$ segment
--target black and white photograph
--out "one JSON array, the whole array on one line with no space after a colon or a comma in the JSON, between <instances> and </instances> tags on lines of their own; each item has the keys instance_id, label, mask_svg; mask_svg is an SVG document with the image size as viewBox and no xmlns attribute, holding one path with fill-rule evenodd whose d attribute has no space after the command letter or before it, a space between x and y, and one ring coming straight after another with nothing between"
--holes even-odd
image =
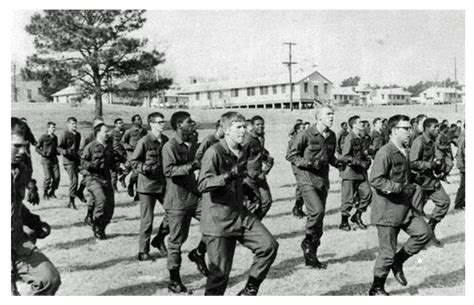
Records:
<instances>
[{"instance_id":1,"label":"black and white photograph","mask_svg":"<svg viewBox=\"0 0 474 305\"><path fill-rule=\"evenodd\" d=\"M134 3L122 8L40 9L12 9L10 29L11 136L11 296L381 296L466 296L465 188L466 72L466 8L371 9L365 6L334 9L303 8L236 8L184 7L173 9L148 8L125 9Z\"/></svg>"}]
</instances>

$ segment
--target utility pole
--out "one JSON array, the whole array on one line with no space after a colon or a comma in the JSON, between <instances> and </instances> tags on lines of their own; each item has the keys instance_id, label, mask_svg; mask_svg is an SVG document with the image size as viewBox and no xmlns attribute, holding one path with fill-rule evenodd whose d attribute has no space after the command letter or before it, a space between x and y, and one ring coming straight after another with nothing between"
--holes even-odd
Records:
<instances>
[{"instance_id":1,"label":"utility pole","mask_svg":"<svg viewBox=\"0 0 474 305\"><path fill-rule=\"evenodd\" d=\"M17 87L16 80L16 64L14 64L13 67L13 88L14 98L14 102L17 103L18 101Z\"/></svg>"},{"instance_id":2,"label":"utility pole","mask_svg":"<svg viewBox=\"0 0 474 305\"><path fill-rule=\"evenodd\" d=\"M292 62L292 58L291 53L292 49L292 45L296 45L296 43L289 42L285 42L282 44L290 46L289 47L289 60L288 62L284 62L282 63L287 65L289 70L290 89L290 111L293 111L293 93L292 72L292 66L293 64L297 64L297 62Z\"/></svg>"},{"instance_id":3,"label":"utility pole","mask_svg":"<svg viewBox=\"0 0 474 305\"><path fill-rule=\"evenodd\" d=\"M457 93L457 75L456 60L456 56L454 59L454 71L455 87L455 112L456 114L458 110Z\"/></svg>"}]
</instances>

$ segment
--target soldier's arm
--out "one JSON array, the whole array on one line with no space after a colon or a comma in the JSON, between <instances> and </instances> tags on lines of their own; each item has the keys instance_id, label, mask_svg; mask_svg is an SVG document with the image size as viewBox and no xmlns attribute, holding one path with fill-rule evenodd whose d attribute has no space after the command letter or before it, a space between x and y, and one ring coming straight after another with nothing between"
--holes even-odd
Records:
<instances>
[{"instance_id":1,"label":"soldier's arm","mask_svg":"<svg viewBox=\"0 0 474 305\"><path fill-rule=\"evenodd\" d=\"M92 156L90 152L90 147L89 145L84 148L84 149L81 156L81 167L87 170L93 170L91 171L97 170L97 164L93 163L92 160Z\"/></svg>"},{"instance_id":2,"label":"soldier's arm","mask_svg":"<svg viewBox=\"0 0 474 305\"><path fill-rule=\"evenodd\" d=\"M229 173L218 173L218 155L215 149L212 147L205 152L202 160L201 167L199 174L198 185L198 191L201 193L208 192L217 189L226 185Z\"/></svg>"},{"instance_id":3,"label":"soldier's arm","mask_svg":"<svg viewBox=\"0 0 474 305\"><path fill-rule=\"evenodd\" d=\"M40 155L43 156L43 146L44 138L42 135L39 139L37 144L35 148L36 152Z\"/></svg>"},{"instance_id":4,"label":"soldier's arm","mask_svg":"<svg viewBox=\"0 0 474 305\"><path fill-rule=\"evenodd\" d=\"M139 141L135 149L132 154L129 158L131 164L133 168L137 170L138 172L143 174L143 165L145 162L145 158L146 158L145 154L144 141Z\"/></svg>"},{"instance_id":5,"label":"soldier's arm","mask_svg":"<svg viewBox=\"0 0 474 305\"><path fill-rule=\"evenodd\" d=\"M207 138L204 138L202 143L199 146L196 152L195 159L200 162L201 162L202 159L205 151L211 146L211 142L209 139L209 137L205 137Z\"/></svg>"},{"instance_id":6,"label":"soldier's arm","mask_svg":"<svg viewBox=\"0 0 474 305\"><path fill-rule=\"evenodd\" d=\"M164 146L162 151L163 161L163 170L165 177L169 177L186 176L192 171L193 167L192 162L185 164L178 164L177 156L177 152L175 148L168 141Z\"/></svg>"},{"instance_id":7,"label":"soldier's arm","mask_svg":"<svg viewBox=\"0 0 474 305\"><path fill-rule=\"evenodd\" d=\"M122 142L123 147L127 150L131 150L134 148L129 144L130 138L130 131L129 129L125 131L122 137L121 144Z\"/></svg>"},{"instance_id":8,"label":"soldier's arm","mask_svg":"<svg viewBox=\"0 0 474 305\"><path fill-rule=\"evenodd\" d=\"M247 162L247 172L248 176L254 179L256 177L262 173L261 168L261 167L257 165L260 164L259 159L261 156L263 152L259 149L259 144L256 139L249 136L245 142L244 143L243 147L248 157Z\"/></svg>"},{"instance_id":9,"label":"soldier's arm","mask_svg":"<svg viewBox=\"0 0 474 305\"><path fill-rule=\"evenodd\" d=\"M348 135L345 139L344 144L342 150L342 159L347 163L349 163L355 166L362 166L361 162L362 161L358 159L353 157L352 154L352 139L351 135Z\"/></svg>"},{"instance_id":10,"label":"soldier's arm","mask_svg":"<svg viewBox=\"0 0 474 305\"><path fill-rule=\"evenodd\" d=\"M409 157L411 169L418 172L421 172L431 168L430 163L429 161L424 161L422 160L423 150L422 138L423 137L419 136L414 141L411 147Z\"/></svg>"},{"instance_id":11,"label":"soldier's arm","mask_svg":"<svg viewBox=\"0 0 474 305\"><path fill-rule=\"evenodd\" d=\"M304 132L299 132L290 147L286 156L286 159L294 165L301 168L305 168L305 167L309 166L309 161L304 159L304 151L307 145L307 140L306 136Z\"/></svg>"},{"instance_id":12,"label":"soldier's arm","mask_svg":"<svg viewBox=\"0 0 474 305\"><path fill-rule=\"evenodd\" d=\"M376 155L374 160L372 169L370 175L370 184L376 189L381 191L386 194L395 193L400 193L402 190L403 184L393 181L389 179L390 175L390 165L388 156L385 151L379 151Z\"/></svg>"}]
</instances>

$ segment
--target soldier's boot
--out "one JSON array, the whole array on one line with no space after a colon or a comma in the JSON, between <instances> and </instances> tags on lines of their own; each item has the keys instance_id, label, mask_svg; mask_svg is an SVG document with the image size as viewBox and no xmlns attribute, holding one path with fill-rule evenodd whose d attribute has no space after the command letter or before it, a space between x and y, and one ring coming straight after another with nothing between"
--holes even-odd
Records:
<instances>
[{"instance_id":1,"label":"soldier's boot","mask_svg":"<svg viewBox=\"0 0 474 305\"><path fill-rule=\"evenodd\" d=\"M69 198L69 202L68 203L67 208L71 208L77 210L77 208L75 204L75 198L74 196L70 196Z\"/></svg>"},{"instance_id":2,"label":"soldier's boot","mask_svg":"<svg viewBox=\"0 0 474 305\"><path fill-rule=\"evenodd\" d=\"M85 203L88 201L85 198L84 194L85 184L80 182L79 187L76 193L76 197L82 202Z\"/></svg>"},{"instance_id":3,"label":"soldier's boot","mask_svg":"<svg viewBox=\"0 0 474 305\"><path fill-rule=\"evenodd\" d=\"M209 271L205 260L205 253L206 247L203 241L201 240L197 248L192 250L188 255L189 259L196 264L198 270L202 275L206 277L209 275Z\"/></svg>"},{"instance_id":4,"label":"soldier's boot","mask_svg":"<svg viewBox=\"0 0 474 305\"><path fill-rule=\"evenodd\" d=\"M162 256L166 256L168 253L166 246L164 241L167 234L169 234L169 230L168 228L164 228L163 223L159 226L159 230L156 236L152 239L151 244L154 247L158 249Z\"/></svg>"},{"instance_id":5,"label":"soldier's boot","mask_svg":"<svg viewBox=\"0 0 474 305\"><path fill-rule=\"evenodd\" d=\"M258 293L259 288L262 282L263 281L250 276L248 279L248 280L245 287L238 293L238 296L256 296Z\"/></svg>"},{"instance_id":6,"label":"soldier's boot","mask_svg":"<svg viewBox=\"0 0 474 305\"><path fill-rule=\"evenodd\" d=\"M46 189L43 194L43 200L49 200L50 199L49 194L49 193Z\"/></svg>"},{"instance_id":7,"label":"soldier's boot","mask_svg":"<svg viewBox=\"0 0 474 305\"><path fill-rule=\"evenodd\" d=\"M405 276L403 270L403 263L411 256L404 250L406 249L402 248L395 254L394 258L394 262L391 268L395 278L402 286L406 286L408 284Z\"/></svg>"},{"instance_id":8,"label":"soldier's boot","mask_svg":"<svg viewBox=\"0 0 474 305\"><path fill-rule=\"evenodd\" d=\"M305 239L302 241L301 246L305 260L305 266L306 266L317 269L325 269L327 268L327 264L320 262L318 258L316 253L317 249L317 245L312 241L312 237L310 235L306 235Z\"/></svg>"},{"instance_id":9,"label":"soldier's boot","mask_svg":"<svg viewBox=\"0 0 474 305\"><path fill-rule=\"evenodd\" d=\"M122 188L125 188L123 189L127 188L127 186L125 180L126 176L127 175L124 174L120 175L119 180L119 181L121 184Z\"/></svg>"},{"instance_id":10,"label":"soldier's boot","mask_svg":"<svg viewBox=\"0 0 474 305\"><path fill-rule=\"evenodd\" d=\"M100 218L93 221L93 226L92 226L94 234L95 237L100 240L104 240L107 238L105 232L105 225L101 219Z\"/></svg>"},{"instance_id":11,"label":"soldier's boot","mask_svg":"<svg viewBox=\"0 0 474 305\"><path fill-rule=\"evenodd\" d=\"M371 287L369 290L369 296L386 296L390 295L386 292L384 287L386 279L386 276L382 277L379 277L375 276Z\"/></svg>"},{"instance_id":12,"label":"soldier's boot","mask_svg":"<svg viewBox=\"0 0 474 305\"><path fill-rule=\"evenodd\" d=\"M140 200L139 197L139 193L137 192L134 197L134 201L139 201Z\"/></svg>"},{"instance_id":13,"label":"soldier's boot","mask_svg":"<svg viewBox=\"0 0 474 305\"><path fill-rule=\"evenodd\" d=\"M92 207L88 207L87 209L87 213L85 219L84 218L84 223L90 226L93 226L93 209Z\"/></svg>"},{"instance_id":14,"label":"soldier's boot","mask_svg":"<svg viewBox=\"0 0 474 305\"><path fill-rule=\"evenodd\" d=\"M432 239L432 243L437 247L443 247L443 245L441 241L437 239L436 235L435 234L435 228L438 223L438 221L433 219L430 219L428 223L431 228L433 234Z\"/></svg>"},{"instance_id":15,"label":"soldier's boot","mask_svg":"<svg viewBox=\"0 0 474 305\"><path fill-rule=\"evenodd\" d=\"M363 222L361 216L363 211L357 210L355 214L350 218L351 222L355 223L360 229L365 230L367 229L367 227Z\"/></svg>"},{"instance_id":16,"label":"soldier's boot","mask_svg":"<svg viewBox=\"0 0 474 305\"><path fill-rule=\"evenodd\" d=\"M183 284L180 277L180 270L178 269L173 269L175 270L170 270L170 281L168 285L168 291L173 293L176 294L186 294L191 295L192 291L187 289L187 287L183 285Z\"/></svg>"},{"instance_id":17,"label":"soldier's boot","mask_svg":"<svg viewBox=\"0 0 474 305\"><path fill-rule=\"evenodd\" d=\"M306 215L303 211L303 209L304 201L301 199L297 199L294 206L292 211L294 216L300 219L304 217L306 217Z\"/></svg>"},{"instance_id":18,"label":"soldier's boot","mask_svg":"<svg viewBox=\"0 0 474 305\"><path fill-rule=\"evenodd\" d=\"M348 215L342 215L341 220L341 225L340 223L339 229L345 231L351 231L351 228L348 221L349 217Z\"/></svg>"}]
</instances>

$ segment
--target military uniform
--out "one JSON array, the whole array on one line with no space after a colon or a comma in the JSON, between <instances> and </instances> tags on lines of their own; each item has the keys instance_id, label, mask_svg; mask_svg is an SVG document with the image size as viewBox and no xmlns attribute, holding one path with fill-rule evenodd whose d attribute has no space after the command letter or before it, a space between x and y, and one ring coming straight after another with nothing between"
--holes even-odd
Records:
<instances>
[{"instance_id":1,"label":"military uniform","mask_svg":"<svg viewBox=\"0 0 474 305\"><path fill-rule=\"evenodd\" d=\"M138 141L135 149L129 160L133 167L138 173L137 191L140 198L140 226L139 249L139 253L148 253L150 250L150 240L153 227L154 210L157 199L162 205L164 201L166 182L163 172L163 165L162 150L163 146L168 140L167 136L161 135L160 139L150 132ZM169 232L167 217L166 214L160 227L160 231Z\"/></svg>"},{"instance_id":2,"label":"military uniform","mask_svg":"<svg viewBox=\"0 0 474 305\"><path fill-rule=\"evenodd\" d=\"M127 152L123 146L121 142L124 132L118 130L114 128L111 133L111 136L112 140L115 159L116 163L116 167L112 170L111 174L112 178L112 183L115 189L117 189L117 186L118 178L122 173L122 169L120 168L120 164L125 164L127 161Z\"/></svg>"},{"instance_id":3,"label":"military uniform","mask_svg":"<svg viewBox=\"0 0 474 305\"><path fill-rule=\"evenodd\" d=\"M254 253L254 260L249 275L261 282L266 276L277 254L278 244L272 235L258 219L244 207L243 178L239 176L231 178L230 171L236 165L246 160L245 152L241 150L239 157L235 156L228 147L225 138L209 148L204 154L201 165L198 182L198 190L202 193L203 207L200 228L208 253L210 274L207 278L205 295L223 295L226 289L232 265L237 240Z\"/></svg>"},{"instance_id":4,"label":"military uniform","mask_svg":"<svg viewBox=\"0 0 474 305\"><path fill-rule=\"evenodd\" d=\"M435 148L434 153L436 160L444 160L442 161L444 164L442 170L443 174L443 178L448 175L454 166L454 160L452 151L451 146L452 139L446 133L440 132L436 139L435 144Z\"/></svg>"},{"instance_id":5,"label":"military uniform","mask_svg":"<svg viewBox=\"0 0 474 305\"><path fill-rule=\"evenodd\" d=\"M80 163L79 147L81 140L81 135L78 131L74 132L67 130L61 135L58 146L63 156L63 164L65 169L68 174L70 182L69 191L69 197L75 197L77 192L78 184L78 167Z\"/></svg>"},{"instance_id":6,"label":"military uniform","mask_svg":"<svg viewBox=\"0 0 474 305\"><path fill-rule=\"evenodd\" d=\"M458 139L458 150L456 156L456 164L459 170L460 174L460 183L459 188L456 195L455 202L455 208L465 208L465 135L463 130L460 135Z\"/></svg>"},{"instance_id":7,"label":"military uniform","mask_svg":"<svg viewBox=\"0 0 474 305\"><path fill-rule=\"evenodd\" d=\"M218 142L220 141L218 140L214 132L211 134L210 134L205 137L204 138L200 144L196 152L195 159L196 160L199 162L201 162L203 156L205 151L214 144Z\"/></svg>"},{"instance_id":8,"label":"military uniform","mask_svg":"<svg viewBox=\"0 0 474 305\"><path fill-rule=\"evenodd\" d=\"M336 150L339 155L343 154L342 153L342 149L344 144L345 139L349 133L349 131L347 130L342 129L338 132L336 140Z\"/></svg>"},{"instance_id":9,"label":"military uniform","mask_svg":"<svg viewBox=\"0 0 474 305\"><path fill-rule=\"evenodd\" d=\"M297 183L295 190L295 205L294 212L295 216L300 217L306 216L304 214L300 212L304 203L304 199L303 198L302 193ZM288 144L287 151L286 153L288 154L296 136L297 135L291 135ZM296 166L294 164L290 163L291 165L292 171L295 177L296 181L298 181L297 175L298 171Z\"/></svg>"},{"instance_id":10,"label":"military uniform","mask_svg":"<svg viewBox=\"0 0 474 305\"><path fill-rule=\"evenodd\" d=\"M423 218L416 212L411 203L410 195L404 192L404 186L410 183L410 166L406 150L399 148L391 141L380 149L375 157L373 166L370 175L370 182L375 191L373 197L373 201L371 211L371 222L377 227L380 250L375 262L374 273L375 277L383 279L383 284L388 274L395 263L403 263L402 258L395 255L397 248L397 238L400 230L404 230L410 237L405 243L400 253L405 253L405 259L419 252L429 241L431 237L431 231Z\"/></svg>"},{"instance_id":11,"label":"military uniform","mask_svg":"<svg viewBox=\"0 0 474 305\"><path fill-rule=\"evenodd\" d=\"M11 255L12 265L14 272L12 276L21 278L22 280L30 285L32 295L54 295L58 289L61 283L59 272L51 262L35 245L24 231L23 227L26 226L33 230L41 229L42 223L39 217L33 214L24 206L22 202L25 196L25 188L29 178L29 174L26 165L20 163L11 167Z\"/></svg>"},{"instance_id":12,"label":"military uniform","mask_svg":"<svg viewBox=\"0 0 474 305\"><path fill-rule=\"evenodd\" d=\"M59 155L58 149L58 139L56 135L50 135L46 133L41 136L38 141L36 148L37 153L41 155L41 163L43 167L44 173L44 179L43 188L45 193L53 193L58 188L60 180L60 176L59 165L57 156Z\"/></svg>"},{"instance_id":13,"label":"military uniform","mask_svg":"<svg viewBox=\"0 0 474 305\"><path fill-rule=\"evenodd\" d=\"M135 149L137 144L140 139L147 135L147 131L142 127L138 127L134 125L129 128L129 129L125 131L121 140L122 145L126 150L128 154L129 158ZM138 172L135 170L133 170L130 162L126 162L125 165L124 177L128 175L131 172L129 183L129 194L131 195L134 186L137 182L138 176Z\"/></svg>"},{"instance_id":14,"label":"military uniform","mask_svg":"<svg viewBox=\"0 0 474 305\"><path fill-rule=\"evenodd\" d=\"M266 215L270 208L272 203L272 198L269 186L266 179L266 176L273 165L273 160L264 146L264 137L256 134L255 131L251 131L245 138L243 145L243 149L246 150L247 160L247 176L244 181L244 193L248 199L248 209L257 216L260 220ZM265 171L262 166L266 163L267 165Z\"/></svg>"},{"instance_id":15,"label":"military uniform","mask_svg":"<svg viewBox=\"0 0 474 305\"><path fill-rule=\"evenodd\" d=\"M371 139L371 143L370 147L374 152L375 155L379 149L384 145L387 143L385 138L382 133L383 132L374 129L372 132Z\"/></svg>"},{"instance_id":16,"label":"military uniform","mask_svg":"<svg viewBox=\"0 0 474 305\"><path fill-rule=\"evenodd\" d=\"M111 143L109 142L104 145L96 140L94 140L85 147L81 157L81 166L86 173L85 179L86 181L86 186L89 192L92 193L95 203L93 207L92 218L94 224L97 229L103 232L112 219L115 205L114 198L114 192L111 181L111 176L110 171L115 165L113 149Z\"/></svg>"}]
</instances>

